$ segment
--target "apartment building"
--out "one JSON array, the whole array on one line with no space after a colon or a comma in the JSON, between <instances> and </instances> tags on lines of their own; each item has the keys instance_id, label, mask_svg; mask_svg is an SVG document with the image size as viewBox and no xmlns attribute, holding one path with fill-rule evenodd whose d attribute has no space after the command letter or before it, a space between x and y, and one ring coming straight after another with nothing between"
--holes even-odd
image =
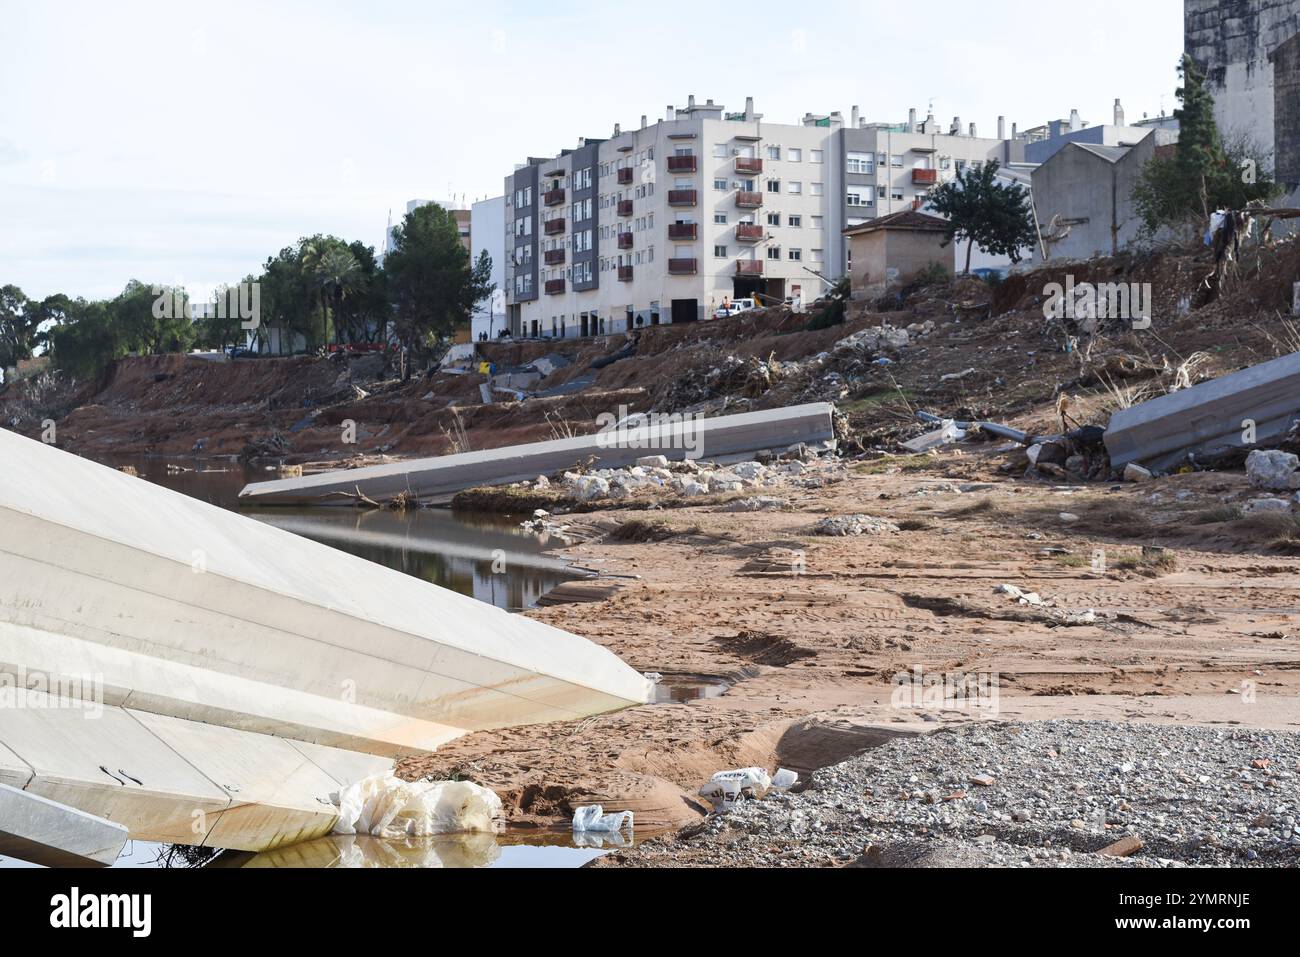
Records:
<instances>
[{"instance_id":1,"label":"apartment building","mask_svg":"<svg viewBox=\"0 0 1300 957\"><path fill-rule=\"evenodd\" d=\"M1022 160L1024 138L1005 136L1005 120L999 119L998 138L983 138L957 118L944 130L932 115L919 123L914 109L905 124L865 123L856 106L847 125L839 112L805 116L795 124L767 123L749 98L742 112L729 112L711 100L699 105L692 96L685 108L669 107L663 120L624 132L618 125L608 139L585 139L554 157L530 158L505 179L505 310L512 335L564 338L621 332L658 324L705 319L730 300L752 297L768 302L815 299L851 268L844 228L920 205L931 188L971 164Z\"/></svg>"}]
</instances>

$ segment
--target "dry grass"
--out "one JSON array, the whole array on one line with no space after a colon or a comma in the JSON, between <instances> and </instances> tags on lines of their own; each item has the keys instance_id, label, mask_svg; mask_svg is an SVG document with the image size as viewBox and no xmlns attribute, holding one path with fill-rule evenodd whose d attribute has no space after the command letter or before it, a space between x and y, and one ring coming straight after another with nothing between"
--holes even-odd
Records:
<instances>
[{"instance_id":1,"label":"dry grass","mask_svg":"<svg viewBox=\"0 0 1300 957\"><path fill-rule=\"evenodd\" d=\"M1240 507L1235 505L1220 505L1195 513L1188 518L1189 523L1195 525L1204 525L1225 523L1238 521L1244 516Z\"/></svg>"},{"instance_id":2,"label":"dry grass","mask_svg":"<svg viewBox=\"0 0 1300 957\"><path fill-rule=\"evenodd\" d=\"M1152 577L1171 573L1179 569L1178 560L1173 552L1165 548L1152 547L1145 548L1139 553L1122 557L1113 564L1115 568L1132 571Z\"/></svg>"}]
</instances>

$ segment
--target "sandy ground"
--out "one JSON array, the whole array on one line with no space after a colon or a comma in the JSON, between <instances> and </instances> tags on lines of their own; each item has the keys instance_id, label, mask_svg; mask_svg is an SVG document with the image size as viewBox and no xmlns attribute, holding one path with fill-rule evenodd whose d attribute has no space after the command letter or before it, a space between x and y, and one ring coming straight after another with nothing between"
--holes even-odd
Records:
<instances>
[{"instance_id":1,"label":"sandy ground","mask_svg":"<svg viewBox=\"0 0 1300 957\"><path fill-rule=\"evenodd\" d=\"M972 708L895 708L895 676L919 667L926 673L997 674L997 718L1023 721L1059 717L1300 729L1300 560L1265 550L1267 532L1248 522L1204 523L1207 510L1251 494L1242 475L1201 473L1136 485L1059 486L999 474L1000 455L980 454L945 453L923 471L888 471L879 463L851 465L843 481L797 495L789 513L727 513L712 505L656 512L655 541L621 542L607 532L621 523L646 520L646 513L603 512L586 531L596 537L562 551L577 564L629 579L607 600L537 609L530 614L607 646L640 671L734 682L721 697L645 706L574 723L473 734L401 767L403 776L461 774L501 791L516 826L560 824L582 802L635 810L639 832L692 823L706 811L695 791L716 770L755 765L809 772L901 735L981 718ZM810 534L819 517L866 512L902 525L895 534L831 539ZM1040 595L1051 607L1025 606L995 589L1004 582ZM1158 568L1140 564L1142 545L1165 545L1175 558ZM1091 608L1094 623L1066 623ZM1099 550L1106 551L1105 571L1093 569ZM790 571L801 552L802 571Z\"/></svg>"}]
</instances>

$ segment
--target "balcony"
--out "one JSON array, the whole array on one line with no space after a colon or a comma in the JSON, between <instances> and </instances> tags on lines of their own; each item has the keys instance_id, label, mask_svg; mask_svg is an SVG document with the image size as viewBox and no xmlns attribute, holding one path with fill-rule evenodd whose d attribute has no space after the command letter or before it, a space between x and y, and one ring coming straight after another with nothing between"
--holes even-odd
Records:
<instances>
[{"instance_id":1,"label":"balcony","mask_svg":"<svg viewBox=\"0 0 1300 957\"><path fill-rule=\"evenodd\" d=\"M736 157L734 165L736 173L751 174L758 174L763 172L764 165L762 158L756 158Z\"/></svg>"},{"instance_id":2,"label":"balcony","mask_svg":"<svg viewBox=\"0 0 1300 957\"><path fill-rule=\"evenodd\" d=\"M621 185L629 185L633 183L634 179L634 171L632 167L625 167L617 170L617 182Z\"/></svg>"},{"instance_id":3,"label":"balcony","mask_svg":"<svg viewBox=\"0 0 1300 957\"><path fill-rule=\"evenodd\" d=\"M739 191L736 195L736 203L738 207L750 209L760 208L763 204L763 194L760 192Z\"/></svg>"},{"instance_id":4,"label":"balcony","mask_svg":"<svg viewBox=\"0 0 1300 957\"><path fill-rule=\"evenodd\" d=\"M554 250L548 250L544 252L544 261L547 266L561 265L565 263L565 249L556 249Z\"/></svg>"},{"instance_id":5,"label":"balcony","mask_svg":"<svg viewBox=\"0 0 1300 957\"><path fill-rule=\"evenodd\" d=\"M564 279L558 279L556 280L549 280L545 282L544 290L546 295L551 295L564 294L566 283Z\"/></svg>"},{"instance_id":6,"label":"balcony","mask_svg":"<svg viewBox=\"0 0 1300 957\"><path fill-rule=\"evenodd\" d=\"M692 189L684 189L682 190L670 190L668 194L668 205L673 206L681 206L692 207L697 205L698 197L697 191Z\"/></svg>"},{"instance_id":7,"label":"balcony","mask_svg":"<svg viewBox=\"0 0 1300 957\"><path fill-rule=\"evenodd\" d=\"M669 275L693 275L697 273L697 259L691 258L673 258L668 260L668 271Z\"/></svg>"},{"instance_id":8,"label":"balcony","mask_svg":"<svg viewBox=\"0 0 1300 957\"><path fill-rule=\"evenodd\" d=\"M619 200L617 206L617 215L621 217L629 217L633 215L633 200Z\"/></svg>"},{"instance_id":9,"label":"balcony","mask_svg":"<svg viewBox=\"0 0 1300 957\"><path fill-rule=\"evenodd\" d=\"M562 216L549 220L544 223L544 231L545 235L551 236L563 234L566 228L566 221Z\"/></svg>"},{"instance_id":10,"label":"balcony","mask_svg":"<svg viewBox=\"0 0 1300 957\"><path fill-rule=\"evenodd\" d=\"M627 266L619 266L617 270L618 281L623 282L629 282L633 280L633 267L629 265Z\"/></svg>"},{"instance_id":11,"label":"balcony","mask_svg":"<svg viewBox=\"0 0 1300 957\"><path fill-rule=\"evenodd\" d=\"M933 169L914 168L912 171L912 181L913 185L935 185L938 181L937 170Z\"/></svg>"},{"instance_id":12,"label":"balcony","mask_svg":"<svg viewBox=\"0 0 1300 957\"><path fill-rule=\"evenodd\" d=\"M617 239L617 247L624 250L633 248L633 243L634 239L633 234L629 232L619 233Z\"/></svg>"},{"instance_id":13,"label":"balcony","mask_svg":"<svg viewBox=\"0 0 1300 957\"><path fill-rule=\"evenodd\" d=\"M696 240L698 237L698 225L693 223L672 223L668 225L668 238L671 240Z\"/></svg>"},{"instance_id":14,"label":"balcony","mask_svg":"<svg viewBox=\"0 0 1300 957\"><path fill-rule=\"evenodd\" d=\"M742 276L759 276L763 275L763 270L764 262L761 260L739 260L737 264L736 274Z\"/></svg>"},{"instance_id":15,"label":"balcony","mask_svg":"<svg viewBox=\"0 0 1300 957\"><path fill-rule=\"evenodd\" d=\"M564 189L556 189L543 193L543 202L545 206L551 207L564 204L566 195Z\"/></svg>"},{"instance_id":16,"label":"balcony","mask_svg":"<svg viewBox=\"0 0 1300 957\"><path fill-rule=\"evenodd\" d=\"M747 224L743 223L736 226L736 239L740 242L758 242L763 240L765 236L765 228L757 224Z\"/></svg>"},{"instance_id":17,"label":"balcony","mask_svg":"<svg viewBox=\"0 0 1300 957\"><path fill-rule=\"evenodd\" d=\"M667 157L667 168L670 173L693 173L697 171L697 157L693 155L674 155Z\"/></svg>"}]
</instances>

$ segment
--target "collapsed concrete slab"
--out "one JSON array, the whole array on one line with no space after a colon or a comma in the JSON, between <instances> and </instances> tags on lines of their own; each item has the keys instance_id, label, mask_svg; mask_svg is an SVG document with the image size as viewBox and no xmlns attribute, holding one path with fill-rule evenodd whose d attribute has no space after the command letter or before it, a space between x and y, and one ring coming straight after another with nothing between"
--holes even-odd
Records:
<instances>
[{"instance_id":1,"label":"collapsed concrete slab","mask_svg":"<svg viewBox=\"0 0 1300 957\"><path fill-rule=\"evenodd\" d=\"M129 831L123 826L0 783L0 855L50 867L84 867L107 866L116 861L129 838Z\"/></svg>"},{"instance_id":2,"label":"collapsed concrete slab","mask_svg":"<svg viewBox=\"0 0 1300 957\"><path fill-rule=\"evenodd\" d=\"M593 435L395 463L289 479L249 484L240 494L241 503L256 505L352 505L361 496L380 502L405 493L423 499L436 499L468 488L509 484L587 464L602 468L618 468L633 465L638 458L657 453L677 462L687 458L722 460L767 449L780 450L799 443L814 444L834 439L833 406L825 402L789 408L704 419L676 417L631 428L607 430Z\"/></svg>"},{"instance_id":3,"label":"collapsed concrete slab","mask_svg":"<svg viewBox=\"0 0 1300 957\"><path fill-rule=\"evenodd\" d=\"M1132 461L1157 469L1173 467L1190 456L1205 456L1231 449L1244 449L1267 444L1285 434L1300 414L1300 353L1295 353L1121 410L1111 418L1104 440L1113 466L1121 469Z\"/></svg>"},{"instance_id":4,"label":"collapsed concrete slab","mask_svg":"<svg viewBox=\"0 0 1300 957\"><path fill-rule=\"evenodd\" d=\"M367 776L401 754L428 751L469 731L578 718L647 702L653 685L606 649L568 633L0 430L0 712L0 781L128 825L133 836L256 850L328 832L333 819L326 796L348 774L331 775L303 749L330 748L319 760ZM213 824L196 834L192 813Z\"/></svg>"}]
</instances>

